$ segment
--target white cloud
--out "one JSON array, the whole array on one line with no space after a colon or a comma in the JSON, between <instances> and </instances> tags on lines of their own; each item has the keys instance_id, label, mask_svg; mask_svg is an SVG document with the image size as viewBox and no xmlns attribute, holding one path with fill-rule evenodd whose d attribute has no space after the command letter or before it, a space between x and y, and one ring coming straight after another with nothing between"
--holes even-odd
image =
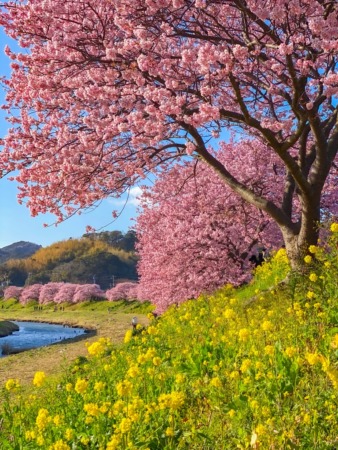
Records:
<instances>
[{"instance_id":1,"label":"white cloud","mask_svg":"<svg viewBox=\"0 0 338 450\"><path fill-rule=\"evenodd\" d=\"M142 189L140 187L136 186L130 189L128 203L130 203L136 206L138 206L140 202L139 197L140 197L142 193Z\"/></svg>"},{"instance_id":2,"label":"white cloud","mask_svg":"<svg viewBox=\"0 0 338 450\"><path fill-rule=\"evenodd\" d=\"M122 197L118 198L109 198L109 200L108 200L110 204L114 205L114 207L123 207L124 205L129 206L139 206L140 200L139 202L139 198L142 193L142 189L137 186L133 186L129 191L129 195L128 197L128 193L124 194Z\"/></svg>"}]
</instances>

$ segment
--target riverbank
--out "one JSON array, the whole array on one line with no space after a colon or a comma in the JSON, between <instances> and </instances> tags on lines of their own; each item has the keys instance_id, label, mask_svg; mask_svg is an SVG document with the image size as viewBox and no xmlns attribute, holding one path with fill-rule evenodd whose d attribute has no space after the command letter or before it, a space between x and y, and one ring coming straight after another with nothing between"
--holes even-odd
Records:
<instances>
[{"instance_id":1,"label":"riverbank","mask_svg":"<svg viewBox=\"0 0 338 450\"><path fill-rule=\"evenodd\" d=\"M19 330L19 326L14 323L9 321L0 321L0 338L3 337L9 336L10 335L14 332Z\"/></svg>"},{"instance_id":2,"label":"riverbank","mask_svg":"<svg viewBox=\"0 0 338 450\"><path fill-rule=\"evenodd\" d=\"M140 324L146 325L148 320L146 315L150 306L128 302L120 301L113 304L114 308L108 311L108 305L112 308L111 302L95 302L77 305L65 305L64 310L55 311L52 307L45 307L41 310L37 310L32 307L22 307L17 304L0 309L0 320L37 321L61 324L84 328L90 332L52 345L7 356L0 360L0 387L10 378L18 378L22 385L30 385L36 371L44 371L48 376L57 377L66 370L68 366L80 356L88 356L87 345L102 337L110 338L117 345L122 342L126 332L131 326L131 318L137 314ZM10 305L0 301L5 306Z\"/></svg>"}]
</instances>

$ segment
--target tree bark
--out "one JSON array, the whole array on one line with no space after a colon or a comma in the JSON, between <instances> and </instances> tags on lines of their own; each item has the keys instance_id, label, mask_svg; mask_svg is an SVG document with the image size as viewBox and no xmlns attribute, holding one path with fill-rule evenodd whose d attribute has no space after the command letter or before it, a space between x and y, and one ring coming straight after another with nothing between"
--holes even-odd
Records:
<instances>
[{"instance_id":1,"label":"tree bark","mask_svg":"<svg viewBox=\"0 0 338 450\"><path fill-rule=\"evenodd\" d=\"M320 195L314 195L311 200L302 199L302 209L300 222L300 226L288 227L282 226L280 227L283 237L287 254L290 262L291 268L294 270L299 271L304 268L304 257L308 252L309 245L317 245L319 236L320 210Z\"/></svg>"}]
</instances>

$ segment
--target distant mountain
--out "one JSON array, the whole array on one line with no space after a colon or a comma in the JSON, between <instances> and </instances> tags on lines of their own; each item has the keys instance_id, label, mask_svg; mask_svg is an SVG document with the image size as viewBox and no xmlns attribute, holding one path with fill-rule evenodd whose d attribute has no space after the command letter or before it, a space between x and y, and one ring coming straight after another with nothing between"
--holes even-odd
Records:
<instances>
[{"instance_id":1,"label":"distant mountain","mask_svg":"<svg viewBox=\"0 0 338 450\"><path fill-rule=\"evenodd\" d=\"M43 248L38 245L27 242L19 242L0 249L0 285L8 285L22 286L35 283L62 282L81 284L95 283L100 285L102 289L108 289L117 283L124 281L137 280L137 256L135 250L136 235L132 230L125 233L118 231L87 234L81 238L60 241Z\"/></svg>"},{"instance_id":2,"label":"distant mountain","mask_svg":"<svg viewBox=\"0 0 338 450\"><path fill-rule=\"evenodd\" d=\"M10 259L21 259L26 258L31 256L38 250L43 246L28 242L24 241L20 241L10 245L0 248L0 265Z\"/></svg>"}]
</instances>

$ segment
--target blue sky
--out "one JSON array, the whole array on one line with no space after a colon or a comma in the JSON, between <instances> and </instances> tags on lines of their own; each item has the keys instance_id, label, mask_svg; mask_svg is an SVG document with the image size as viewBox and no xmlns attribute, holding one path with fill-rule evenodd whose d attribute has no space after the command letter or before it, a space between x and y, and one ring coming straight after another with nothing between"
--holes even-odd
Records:
<instances>
[{"instance_id":1,"label":"blue sky","mask_svg":"<svg viewBox=\"0 0 338 450\"><path fill-rule=\"evenodd\" d=\"M111 222L113 210L121 210L125 202L123 199L119 200L110 199L103 201L99 207L89 213L85 213L79 216L75 216L57 226L52 225L46 228L42 226L45 223L53 224L55 220L54 216L50 215L41 215L35 218L31 217L28 209L23 205L19 205L16 198L17 190L15 183L4 179L0 179L0 248L4 247L18 241L30 241L45 247L55 242L66 239L80 237L85 233L86 226L90 225L97 229ZM136 217L136 196L139 192L139 188L134 188L131 192L130 199L119 217L110 225L104 230L120 230L125 232L134 222L132 219ZM9 75L10 71L9 60L4 54L4 48L7 43L11 48L15 48L15 43L9 40L0 27L0 76ZM4 111L0 110L0 137L6 136L7 124ZM0 104L2 105L4 101L4 92L0 84Z\"/></svg>"}]
</instances>

